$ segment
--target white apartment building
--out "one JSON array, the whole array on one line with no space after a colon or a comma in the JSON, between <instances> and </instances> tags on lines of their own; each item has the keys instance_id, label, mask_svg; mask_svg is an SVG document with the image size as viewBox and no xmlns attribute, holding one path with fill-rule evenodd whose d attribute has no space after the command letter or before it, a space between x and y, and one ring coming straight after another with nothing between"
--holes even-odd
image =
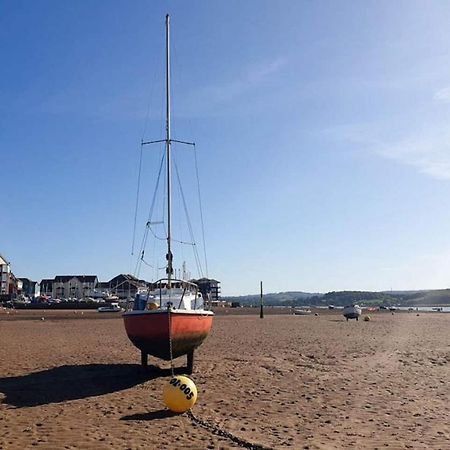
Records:
<instances>
[{"instance_id":1,"label":"white apartment building","mask_svg":"<svg viewBox=\"0 0 450 450\"><path fill-rule=\"evenodd\" d=\"M10 275L11 273L10 264L0 253L0 294L8 294L9 292Z\"/></svg>"},{"instance_id":2,"label":"white apartment building","mask_svg":"<svg viewBox=\"0 0 450 450\"><path fill-rule=\"evenodd\" d=\"M97 276L89 275L58 275L52 280L50 280L52 285L49 291L54 298L71 298L82 299L93 294L98 283L98 279Z\"/></svg>"}]
</instances>

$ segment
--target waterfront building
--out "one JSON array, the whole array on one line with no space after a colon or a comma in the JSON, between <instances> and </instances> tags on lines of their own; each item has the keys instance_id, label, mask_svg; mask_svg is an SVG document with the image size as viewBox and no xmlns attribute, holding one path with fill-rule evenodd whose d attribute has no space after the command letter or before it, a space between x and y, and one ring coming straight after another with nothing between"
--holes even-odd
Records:
<instances>
[{"instance_id":1,"label":"waterfront building","mask_svg":"<svg viewBox=\"0 0 450 450\"><path fill-rule=\"evenodd\" d=\"M132 275L128 274L120 274L108 281L108 292L113 295L116 295L120 298L130 298L135 296L139 289L144 289L147 287L147 283L143 280L140 280Z\"/></svg>"},{"instance_id":2,"label":"waterfront building","mask_svg":"<svg viewBox=\"0 0 450 450\"><path fill-rule=\"evenodd\" d=\"M58 275L53 279L43 279L40 283L40 295L50 296L54 298L67 299L75 299L79 300L87 297L91 297L96 291L98 283L98 279L96 275Z\"/></svg>"},{"instance_id":3,"label":"waterfront building","mask_svg":"<svg viewBox=\"0 0 450 450\"><path fill-rule=\"evenodd\" d=\"M3 295L9 295L10 277L11 271L10 267L10 263L0 254L0 294Z\"/></svg>"},{"instance_id":4,"label":"waterfront building","mask_svg":"<svg viewBox=\"0 0 450 450\"><path fill-rule=\"evenodd\" d=\"M21 277L19 279L22 283L22 287L19 291L19 294L20 293L27 297L35 297L37 294L36 290L37 286L38 283L27 278Z\"/></svg>"},{"instance_id":5,"label":"waterfront building","mask_svg":"<svg viewBox=\"0 0 450 450\"><path fill-rule=\"evenodd\" d=\"M17 294L19 289L21 289L21 282L14 275L11 270L10 263L6 258L0 255L0 295L2 300L14 298Z\"/></svg>"},{"instance_id":6,"label":"waterfront building","mask_svg":"<svg viewBox=\"0 0 450 450\"><path fill-rule=\"evenodd\" d=\"M59 275L54 278L52 285L52 297L57 298L63 298L82 299L91 296L98 284L98 278L94 275ZM41 285L41 293L42 291L42 283Z\"/></svg>"},{"instance_id":7,"label":"waterfront building","mask_svg":"<svg viewBox=\"0 0 450 450\"><path fill-rule=\"evenodd\" d=\"M40 295L47 296L52 296L53 294L53 287L54 279L42 279L40 283Z\"/></svg>"},{"instance_id":8,"label":"waterfront building","mask_svg":"<svg viewBox=\"0 0 450 450\"><path fill-rule=\"evenodd\" d=\"M128 274L120 274L106 282L100 282L97 276L93 275L58 275L53 279L43 279L40 283L40 291L41 295L50 296L54 298L77 299L79 300L87 297L98 298L105 298L112 295L118 296L120 298L126 298L133 297L139 289L146 288L147 284L144 280L140 280L133 276Z\"/></svg>"},{"instance_id":9,"label":"waterfront building","mask_svg":"<svg viewBox=\"0 0 450 450\"><path fill-rule=\"evenodd\" d=\"M23 284L20 278L15 277L13 273L11 273L10 282L10 293L16 296L16 295L21 293L23 286Z\"/></svg>"},{"instance_id":10,"label":"waterfront building","mask_svg":"<svg viewBox=\"0 0 450 450\"><path fill-rule=\"evenodd\" d=\"M196 279L190 281L198 285L200 291L205 298L209 298L211 302L215 302L216 307L220 301L220 281L214 279L204 278Z\"/></svg>"}]
</instances>

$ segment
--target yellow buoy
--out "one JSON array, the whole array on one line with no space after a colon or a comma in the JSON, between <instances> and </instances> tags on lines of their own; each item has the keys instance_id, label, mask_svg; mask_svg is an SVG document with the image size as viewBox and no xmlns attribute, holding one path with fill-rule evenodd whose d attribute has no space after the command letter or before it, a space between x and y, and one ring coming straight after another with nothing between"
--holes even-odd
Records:
<instances>
[{"instance_id":1,"label":"yellow buoy","mask_svg":"<svg viewBox=\"0 0 450 450\"><path fill-rule=\"evenodd\" d=\"M371 319L369 315L367 315L364 317L364 321L370 321Z\"/></svg>"},{"instance_id":2,"label":"yellow buoy","mask_svg":"<svg viewBox=\"0 0 450 450\"><path fill-rule=\"evenodd\" d=\"M150 310L154 310L159 308L159 305L158 304L154 302L151 302L147 304L147 309Z\"/></svg>"},{"instance_id":3,"label":"yellow buoy","mask_svg":"<svg viewBox=\"0 0 450 450\"><path fill-rule=\"evenodd\" d=\"M197 389L194 383L189 377L179 375L181 376L174 376L164 388L163 393L163 399L166 406L172 411L178 413L182 413L187 411L194 406L197 399Z\"/></svg>"}]
</instances>

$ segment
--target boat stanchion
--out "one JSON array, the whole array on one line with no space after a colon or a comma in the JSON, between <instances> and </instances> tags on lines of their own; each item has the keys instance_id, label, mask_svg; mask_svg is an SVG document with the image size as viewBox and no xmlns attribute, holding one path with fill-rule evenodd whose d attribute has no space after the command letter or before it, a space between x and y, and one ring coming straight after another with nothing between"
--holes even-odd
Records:
<instances>
[{"instance_id":1,"label":"boat stanchion","mask_svg":"<svg viewBox=\"0 0 450 450\"><path fill-rule=\"evenodd\" d=\"M194 359L194 350L193 350L187 353L187 372L188 374L192 374L193 373Z\"/></svg>"}]
</instances>

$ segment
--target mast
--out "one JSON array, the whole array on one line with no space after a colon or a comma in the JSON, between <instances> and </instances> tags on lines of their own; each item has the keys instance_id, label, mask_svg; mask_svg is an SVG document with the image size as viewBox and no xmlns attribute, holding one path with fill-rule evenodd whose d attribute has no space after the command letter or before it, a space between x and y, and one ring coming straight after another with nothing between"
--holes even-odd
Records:
<instances>
[{"instance_id":1,"label":"mast","mask_svg":"<svg viewBox=\"0 0 450 450\"><path fill-rule=\"evenodd\" d=\"M168 288L171 289L171 282L173 271L173 255L171 249L171 149L170 104L170 17L168 13L166 16L166 150L167 172L167 215L168 219L167 232L167 253L166 257L167 261L167 266L166 271L168 279Z\"/></svg>"}]
</instances>

